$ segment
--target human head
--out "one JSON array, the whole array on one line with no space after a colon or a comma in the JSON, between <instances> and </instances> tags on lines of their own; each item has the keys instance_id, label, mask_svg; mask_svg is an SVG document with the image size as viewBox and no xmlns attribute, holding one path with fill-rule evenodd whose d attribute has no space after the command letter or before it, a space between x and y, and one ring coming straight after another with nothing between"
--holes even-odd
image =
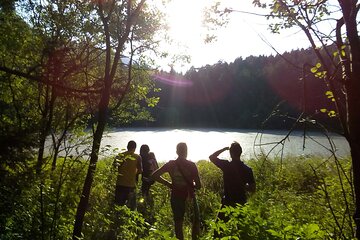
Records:
<instances>
[{"instance_id":1,"label":"human head","mask_svg":"<svg viewBox=\"0 0 360 240\"><path fill-rule=\"evenodd\" d=\"M181 158L185 158L186 160L187 156L187 147L186 143L182 142L181 142L177 144L176 151L177 155Z\"/></svg>"},{"instance_id":2,"label":"human head","mask_svg":"<svg viewBox=\"0 0 360 240\"><path fill-rule=\"evenodd\" d=\"M132 140L130 142L129 140L127 147L128 151L133 151L134 152L136 148L136 142Z\"/></svg>"},{"instance_id":3,"label":"human head","mask_svg":"<svg viewBox=\"0 0 360 240\"><path fill-rule=\"evenodd\" d=\"M239 143L237 142L233 142L231 145L229 151L230 149L230 155L233 160L236 159L240 159L240 157L242 153L242 149Z\"/></svg>"},{"instance_id":4,"label":"human head","mask_svg":"<svg viewBox=\"0 0 360 240\"><path fill-rule=\"evenodd\" d=\"M145 144L141 146L140 149L140 155L142 156L146 156L149 152L150 150L148 145Z\"/></svg>"}]
</instances>

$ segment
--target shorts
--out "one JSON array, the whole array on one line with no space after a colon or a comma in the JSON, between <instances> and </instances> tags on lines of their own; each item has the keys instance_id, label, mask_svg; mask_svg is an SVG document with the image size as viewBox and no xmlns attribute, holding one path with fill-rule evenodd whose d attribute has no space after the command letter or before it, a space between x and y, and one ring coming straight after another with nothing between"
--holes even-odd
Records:
<instances>
[{"instance_id":1,"label":"shorts","mask_svg":"<svg viewBox=\"0 0 360 240\"><path fill-rule=\"evenodd\" d=\"M173 217L175 221L178 220L182 220L184 219L186 199L178 198L180 197L171 196L171 206L173 214Z\"/></svg>"},{"instance_id":2,"label":"shorts","mask_svg":"<svg viewBox=\"0 0 360 240\"><path fill-rule=\"evenodd\" d=\"M189 203L190 202L192 206L191 212L191 216L192 218L194 223L198 223L200 221L200 217L198 204L196 198L188 198L188 200L183 198L171 195L171 206L173 214L174 221L183 221L185 213L187 202Z\"/></svg>"},{"instance_id":3,"label":"shorts","mask_svg":"<svg viewBox=\"0 0 360 240\"><path fill-rule=\"evenodd\" d=\"M127 204L130 209L132 210L136 209L136 195L135 188L133 187L129 187L118 185L117 184L115 191L115 204L122 206L126 204Z\"/></svg>"},{"instance_id":4,"label":"shorts","mask_svg":"<svg viewBox=\"0 0 360 240\"><path fill-rule=\"evenodd\" d=\"M143 178L142 181L141 192L142 190L143 195L148 195L149 193L150 188L154 182L155 181L150 180L152 179Z\"/></svg>"}]
</instances>

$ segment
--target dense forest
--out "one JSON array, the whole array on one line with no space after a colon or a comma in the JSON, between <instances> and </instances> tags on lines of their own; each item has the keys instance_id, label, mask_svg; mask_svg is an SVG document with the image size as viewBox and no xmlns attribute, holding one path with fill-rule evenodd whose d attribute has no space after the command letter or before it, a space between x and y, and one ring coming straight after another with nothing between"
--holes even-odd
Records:
<instances>
[{"instance_id":1,"label":"dense forest","mask_svg":"<svg viewBox=\"0 0 360 240\"><path fill-rule=\"evenodd\" d=\"M310 66L316 65L315 56L310 49L302 49L276 56L251 56L244 59L240 58L231 63L221 62L196 69L192 68L184 74L179 74L174 71L169 73L161 72L154 75L155 87L162 90L156 94L161 98L155 108L151 109L153 116L153 122L133 122L131 126L182 127L242 128L288 129L301 112L305 112L306 116L329 126L334 130L339 127L339 123L326 113L321 112L321 109L334 109L334 103L326 95L328 88L325 82L311 75L303 76L303 64ZM267 118L273 114L272 118Z\"/></svg>"}]
</instances>

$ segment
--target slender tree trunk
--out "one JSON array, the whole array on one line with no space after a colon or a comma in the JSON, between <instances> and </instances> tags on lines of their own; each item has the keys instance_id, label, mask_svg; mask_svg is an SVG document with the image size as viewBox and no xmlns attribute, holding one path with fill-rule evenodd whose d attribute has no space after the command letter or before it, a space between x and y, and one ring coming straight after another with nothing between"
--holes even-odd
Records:
<instances>
[{"instance_id":1,"label":"slender tree trunk","mask_svg":"<svg viewBox=\"0 0 360 240\"><path fill-rule=\"evenodd\" d=\"M352 160L353 173L353 177L355 197L355 208L356 206L355 212L353 216L356 228L356 238L360 240L360 113L359 109L360 103L360 88L359 84L360 78L356 79L352 79L354 85L350 84L348 91L348 100L349 98L348 104L349 112L348 116L349 136L349 142Z\"/></svg>"},{"instance_id":2,"label":"slender tree trunk","mask_svg":"<svg viewBox=\"0 0 360 240\"><path fill-rule=\"evenodd\" d=\"M350 2L346 1L339 1L341 6L345 23L347 37L349 42L351 57L350 55L351 63L351 75L346 84L346 88L348 96L348 117L349 143L351 152L353 171L355 198L355 212L353 217L356 227L356 238L360 240L360 113L359 109L360 103L360 41L357 26L357 16L359 8L356 3L357 1Z\"/></svg>"},{"instance_id":3,"label":"slender tree trunk","mask_svg":"<svg viewBox=\"0 0 360 240\"><path fill-rule=\"evenodd\" d=\"M45 100L50 102L44 104L45 105L44 112L42 118L42 124L40 133L39 146L37 163L36 168L36 172L38 176L41 172L43 166L46 137L49 135L53 118L53 113L56 97L54 89L52 88L50 99L51 100ZM49 86L46 87L50 88Z\"/></svg>"},{"instance_id":4,"label":"slender tree trunk","mask_svg":"<svg viewBox=\"0 0 360 240\"><path fill-rule=\"evenodd\" d=\"M46 138L50 131L51 127L53 114L53 110L55 102L56 97L54 93L54 89L52 88L50 99L48 99L49 95L48 96L49 92L47 92L46 100L45 105L44 112L42 116L42 123L40 132L39 145L38 155L36 167L36 174L40 179L40 196L39 200L40 208L40 222L41 240L45 239L45 222L44 197L43 188L45 184L44 176L42 174L42 170L43 164ZM50 86L47 86L47 91L49 91Z\"/></svg>"},{"instance_id":5,"label":"slender tree trunk","mask_svg":"<svg viewBox=\"0 0 360 240\"><path fill-rule=\"evenodd\" d=\"M36 172L38 176L40 174L43 163L43 158L45 145L47 128L49 124L48 125L47 117L48 119L49 105L49 86L46 86L46 94L45 98L44 109L42 115L40 130L39 143L39 148L37 156Z\"/></svg>"},{"instance_id":6,"label":"slender tree trunk","mask_svg":"<svg viewBox=\"0 0 360 240\"><path fill-rule=\"evenodd\" d=\"M99 112L98 123L93 139L92 150L90 158L90 162L83 188L79 204L77 209L74 227L73 234L73 239L77 240L81 238L82 229L84 218L85 213L88 205L91 188L93 181L97 163L100 146L104 130L107 120L107 115L110 96L111 83L110 79L106 79L107 83L103 92L99 105Z\"/></svg>"},{"instance_id":7,"label":"slender tree trunk","mask_svg":"<svg viewBox=\"0 0 360 240\"><path fill-rule=\"evenodd\" d=\"M348 97L348 117L349 137L348 141L350 146L352 160L354 188L355 194L355 203L356 211L355 209L354 219L356 227L356 238L360 239L360 113L359 109L360 103L360 69L354 69L352 77L347 87Z\"/></svg>"},{"instance_id":8,"label":"slender tree trunk","mask_svg":"<svg viewBox=\"0 0 360 240\"><path fill-rule=\"evenodd\" d=\"M360 183L360 142L353 143L355 142L351 140L350 144L352 161L353 169L354 191L355 189L355 208L356 206L355 212L353 216L354 221L356 226L356 230L355 235L357 239L360 239Z\"/></svg>"},{"instance_id":9,"label":"slender tree trunk","mask_svg":"<svg viewBox=\"0 0 360 240\"><path fill-rule=\"evenodd\" d=\"M98 1L98 13L103 24L104 30L106 50L104 78L104 88L101 94L101 97L98 108L99 109L97 127L93 139L92 151L90 158L90 163L83 188L82 194L80 200L77 210L73 233L73 240L78 240L81 236L83 223L86 210L88 205L91 188L93 181L102 137L107 120L108 110L111 91L112 83L114 79L119 63L121 50L123 49L124 45L128 38L131 28L141 9L144 4L145 0L140 1L133 13L131 12L133 0L127 0L127 13L126 28L122 36L119 36L117 46L115 47L115 51L112 51L111 36L110 38L109 17L104 17L104 11L102 1ZM110 59L113 54L113 60Z\"/></svg>"},{"instance_id":10,"label":"slender tree trunk","mask_svg":"<svg viewBox=\"0 0 360 240\"><path fill-rule=\"evenodd\" d=\"M53 157L51 170L54 171L56 169L56 165L59 152L60 145L61 144L57 145L56 146L54 149L54 155Z\"/></svg>"}]
</instances>

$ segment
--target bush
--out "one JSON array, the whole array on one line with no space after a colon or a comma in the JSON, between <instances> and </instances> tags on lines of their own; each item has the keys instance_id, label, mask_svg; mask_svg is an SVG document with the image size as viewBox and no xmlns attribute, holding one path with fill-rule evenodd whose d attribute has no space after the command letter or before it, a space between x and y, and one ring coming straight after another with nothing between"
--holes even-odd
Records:
<instances>
[{"instance_id":1,"label":"bush","mask_svg":"<svg viewBox=\"0 0 360 240\"><path fill-rule=\"evenodd\" d=\"M354 227L351 216L354 209L351 178L351 159L323 159L319 157L289 157L285 159L251 159L246 162L253 168L257 184L257 191L244 207L226 208L222 210L229 216L230 221L226 223L220 221L216 222L216 216L219 209L222 192L222 173L210 161L201 161L197 163L203 186L197 193L202 223L200 239L213 239L214 230L222 231L223 239L352 239ZM46 167L41 177L34 177L33 172L15 171L7 174L6 181L1 181L1 218L0 239L42 239L71 239L73 222L87 167L88 161L67 158L59 160L58 168L52 173L50 164ZM140 193L138 193L138 211L131 211L126 207L114 207L114 194L117 174L112 165L112 158L99 160L83 228L84 239L105 239L112 235L115 239L174 239L173 218L170 203L170 190L156 182L151 189L152 203L144 202ZM186 215L184 226L184 234L189 239L191 230L191 219Z\"/></svg>"}]
</instances>

